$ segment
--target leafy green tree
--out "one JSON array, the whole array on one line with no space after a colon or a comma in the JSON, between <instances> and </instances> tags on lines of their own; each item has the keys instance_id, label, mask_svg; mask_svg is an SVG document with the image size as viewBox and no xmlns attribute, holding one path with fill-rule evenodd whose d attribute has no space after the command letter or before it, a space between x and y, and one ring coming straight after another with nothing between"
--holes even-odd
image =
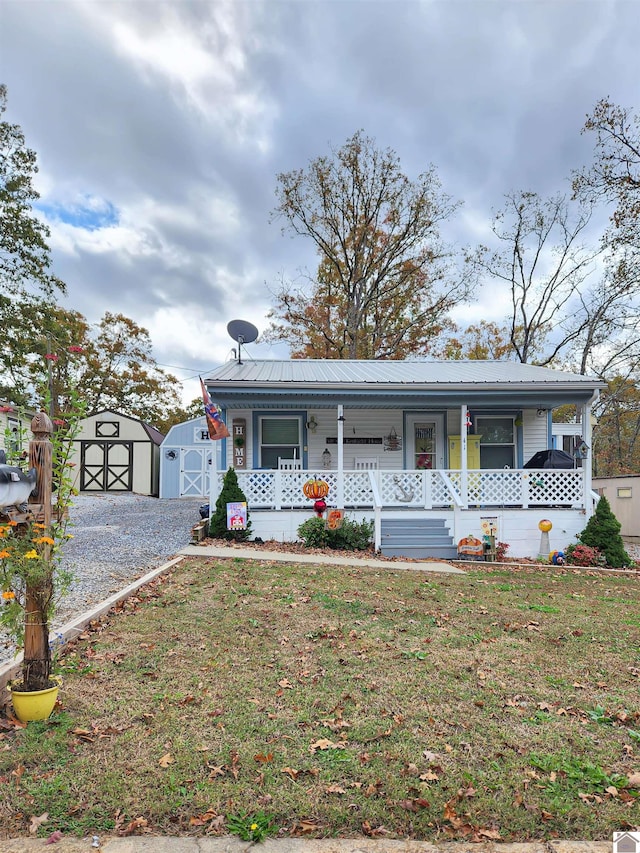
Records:
<instances>
[{"instance_id":1,"label":"leafy green tree","mask_svg":"<svg viewBox=\"0 0 640 853\"><path fill-rule=\"evenodd\" d=\"M246 541L251 536L251 522L247 511L247 527L242 530L227 530L227 503L236 502L246 502L246 498L238 483L237 474L231 466L226 472L223 482L223 486L216 502L215 511L211 517L209 531L211 537L237 541Z\"/></svg>"},{"instance_id":2,"label":"leafy green tree","mask_svg":"<svg viewBox=\"0 0 640 853\"><path fill-rule=\"evenodd\" d=\"M48 243L50 232L46 225L32 213L32 204L40 198L33 185L33 180L38 170L35 152L26 147L25 137L19 125L9 123L3 118L7 104L7 87L0 84L0 295L3 305L8 297L16 298L33 292L49 297L66 290L64 283L50 272L51 258Z\"/></svg>"},{"instance_id":3,"label":"leafy green tree","mask_svg":"<svg viewBox=\"0 0 640 853\"><path fill-rule=\"evenodd\" d=\"M0 85L0 327L3 331L3 345L0 349L0 395L21 405L26 405L31 401L27 380L30 343L35 335L35 318L44 316L54 306L54 296L65 292L65 284L50 272L51 258L48 243L50 233L45 223L33 214L32 206L40 197L32 183L38 170L35 152L27 147L22 129L4 118L7 106L7 91L5 85Z\"/></svg>"},{"instance_id":4,"label":"leafy green tree","mask_svg":"<svg viewBox=\"0 0 640 853\"><path fill-rule=\"evenodd\" d=\"M461 330L456 327L443 334L432 354L436 357L451 360L515 360L517 356L510 340L510 332L507 326L500 326L494 322L482 320L476 324L472 324Z\"/></svg>"},{"instance_id":5,"label":"leafy green tree","mask_svg":"<svg viewBox=\"0 0 640 853\"><path fill-rule=\"evenodd\" d=\"M401 172L399 158L392 149L379 150L372 139L359 130L339 149L311 161L307 168L278 175L278 205L273 214L285 220L285 229L310 239L319 253L318 273L297 288L285 281L275 295L276 303L270 314L272 321L266 339L288 341L294 356L346 359L375 358L401 358L426 352L433 337L440 332L451 307L468 295L468 281L449 275L447 264L451 256L440 242L439 225L453 214L458 206L442 192L433 167L412 182Z\"/></svg>"},{"instance_id":6,"label":"leafy green tree","mask_svg":"<svg viewBox=\"0 0 640 853\"><path fill-rule=\"evenodd\" d=\"M615 376L609 380L607 388L601 392L597 409L598 423L594 430L594 472L596 476L614 476L624 474L640 473L640 387L637 381L620 376Z\"/></svg>"},{"instance_id":7,"label":"leafy green tree","mask_svg":"<svg viewBox=\"0 0 640 853\"><path fill-rule=\"evenodd\" d=\"M148 331L123 315L107 312L97 326L92 327L81 313L56 306L49 306L41 300L35 300L32 311L26 316L13 312L12 321L6 331L10 345L0 356L0 360L10 380L6 396L17 402L43 404L46 398L52 402L51 414L55 417L62 417L69 405L70 389L76 388L84 399L89 413L108 408L132 415L154 425L163 421L169 411L179 406L178 381L155 364Z\"/></svg>"},{"instance_id":8,"label":"leafy green tree","mask_svg":"<svg viewBox=\"0 0 640 853\"><path fill-rule=\"evenodd\" d=\"M598 549L605 557L608 566L617 568L632 564L631 559L624 549L624 544L620 533L621 525L614 515L606 498L602 496L598 502L594 515L590 518L585 529L578 536L579 540L585 545Z\"/></svg>"},{"instance_id":9,"label":"leafy green tree","mask_svg":"<svg viewBox=\"0 0 640 853\"><path fill-rule=\"evenodd\" d=\"M204 416L203 400L201 396L192 400L186 407L182 406L176 406L167 410L164 416L154 421L154 426L166 435L171 427L184 422L190 420Z\"/></svg>"}]
</instances>

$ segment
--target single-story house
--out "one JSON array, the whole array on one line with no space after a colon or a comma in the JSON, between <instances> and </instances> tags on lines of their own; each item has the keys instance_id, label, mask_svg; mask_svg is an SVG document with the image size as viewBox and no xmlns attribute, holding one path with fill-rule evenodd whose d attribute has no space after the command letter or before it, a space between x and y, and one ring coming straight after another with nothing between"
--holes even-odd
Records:
<instances>
[{"instance_id":1,"label":"single-story house","mask_svg":"<svg viewBox=\"0 0 640 853\"><path fill-rule=\"evenodd\" d=\"M132 492L158 497L160 445L164 436L155 428L135 417L111 410L105 409L82 419L79 424L79 431L75 439L71 460L78 472L76 484L80 491L121 492Z\"/></svg>"},{"instance_id":2,"label":"single-story house","mask_svg":"<svg viewBox=\"0 0 640 853\"><path fill-rule=\"evenodd\" d=\"M593 477L593 488L598 494L606 497L615 516L621 524L621 535L630 538L640 541L640 475L636 474L605 477Z\"/></svg>"},{"instance_id":3,"label":"single-story house","mask_svg":"<svg viewBox=\"0 0 640 853\"><path fill-rule=\"evenodd\" d=\"M456 543L463 537L492 531L514 556L537 556L542 542L538 522L547 518L554 524L549 539L552 548L565 548L585 526L594 506L589 449L591 442L591 407L604 383L589 377L520 363L480 361L299 360L229 361L204 380L231 433L222 446L222 464L211 482L210 502L213 507L226 469L233 465L247 499L254 534L264 539L297 540L297 526L312 514L312 504L301 491L308 478L319 477L329 483L328 505L346 509L349 518L375 520L375 547L389 555L454 557ZM570 470L528 469L523 466L535 453L552 447L552 410L570 402L578 407L584 456L582 466Z\"/></svg>"},{"instance_id":4,"label":"single-story house","mask_svg":"<svg viewBox=\"0 0 640 853\"><path fill-rule=\"evenodd\" d=\"M210 440L205 415L172 426L163 440L160 450L160 475L159 494L160 498L200 497L208 499L210 492L210 473L215 463L215 469L220 467L220 443Z\"/></svg>"}]
</instances>

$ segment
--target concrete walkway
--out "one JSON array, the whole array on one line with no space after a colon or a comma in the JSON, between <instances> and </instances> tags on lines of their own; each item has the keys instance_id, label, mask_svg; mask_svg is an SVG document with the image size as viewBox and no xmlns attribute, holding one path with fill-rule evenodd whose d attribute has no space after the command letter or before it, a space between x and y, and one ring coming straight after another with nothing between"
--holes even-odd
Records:
<instances>
[{"instance_id":1,"label":"concrete walkway","mask_svg":"<svg viewBox=\"0 0 640 853\"><path fill-rule=\"evenodd\" d=\"M410 840L372 839L338 839L318 840L298 838L278 839L269 839L259 844L241 841L235 837L205 838L139 836L123 838L99 838L97 847L92 845L92 839L62 839L49 847L43 839L17 839L0 842L0 853L36 853L41 850L53 853L110 853L244 853L249 850L258 853L611 853L612 841L591 842L554 840L545 842L506 843L492 842L439 842L435 843Z\"/></svg>"},{"instance_id":2,"label":"concrete walkway","mask_svg":"<svg viewBox=\"0 0 640 853\"><path fill-rule=\"evenodd\" d=\"M188 556L208 556L220 558L234 558L281 562L356 566L378 568L389 570L396 569L442 573L465 574L462 570L445 562L385 560L369 557L320 554L305 554L266 550L251 547L232 546L190 545L180 550L180 554Z\"/></svg>"}]
</instances>

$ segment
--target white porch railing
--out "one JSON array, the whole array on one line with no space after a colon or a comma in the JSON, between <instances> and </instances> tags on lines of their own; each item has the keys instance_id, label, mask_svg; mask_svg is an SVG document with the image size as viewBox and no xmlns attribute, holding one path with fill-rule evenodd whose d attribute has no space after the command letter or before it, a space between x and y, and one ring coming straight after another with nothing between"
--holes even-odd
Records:
<instances>
[{"instance_id":1,"label":"white porch railing","mask_svg":"<svg viewBox=\"0 0 640 853\"><path fill-rule=\"evenodd\" d=\"M583 469L566 470L544 469L536 470L526 469L469 470L464 484L461 470L437 470L359 471L345 470L341 474L345 507L370 508L448 508L501 507L526 508L533 506L585 508L587 504ZM250 509L310 508L311 503L303 494L302 487L308 479L316 476L329 484L328 505L335 505L340 475L338 471L312 470L236 470L239 485L246 497ZM211 497L214 501L221 489L224 472L214 472Z\"/></svg>"}]
</instances>

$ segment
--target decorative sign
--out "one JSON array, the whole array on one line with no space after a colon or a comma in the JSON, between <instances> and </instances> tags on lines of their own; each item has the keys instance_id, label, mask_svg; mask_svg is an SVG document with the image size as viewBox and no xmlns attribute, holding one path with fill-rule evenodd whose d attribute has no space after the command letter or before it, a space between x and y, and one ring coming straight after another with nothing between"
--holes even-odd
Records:
<instances>
[{"instance_id":1,"label":"decorative sign","mask_svg":"<svg viewBox=\"0 0 640 853\"><path fill-rule=\"evenodd\" d=\"M392 428L389 434L384 437L383 447L385 451L397 451L402 449L402 438L397 435L395 428Z\"/></svg>"},{"instance_id":2,"label":"decorative sign","mask_svg":"<svg viewBox=\"0 0 640 853\"><path fill-rule=\"evenodd\" d=\"M247 506L246 502L230 502L226 504L227 512L227 529L231 531L236 530L242 530L246 529L247 523Z\"/></svg>"},{"instance_id":3,"label":"decorative sign","mask_svg":"<svg viewBox=\"0 0 640 853\"><path fill-rule=\"evenodd\" d=\"M383 438L363 437L343 437L343 445L382 445L383 441ZM337 444L337 437L326 437L326 444Z\"/></svg>"},{"instance_id":4,"label":"decorative sign","mask_svg":"<svg viewBox=\"0 0 640 853\"><path fill-rule=\"evenodd\" d=\"M233 456L233 467L237 469L246 469L246 418L234 418L232 424Z\"/></svg>"},{"instance_id":5,"label":"decorative sign","mask_svg":"<svg viewBox=\"0 0 640 853\"><path fill-rule=\"evenodd\" d=\"M498 530L498 517L481 517L480 522L480 526L483 536L497 536Z\"/></svg>"},{"instance_id":6,"label":"decorative sign","mask_svg":"<svg viewBox=\"0 0 640 853\"><path fill-rule=\"evenodd\" d=\"M344 510L340 509L329 509L326 516L325 523L325 528L329 530L337 530L341 528L344 520Z\"/></svg>"}]
</instances>

